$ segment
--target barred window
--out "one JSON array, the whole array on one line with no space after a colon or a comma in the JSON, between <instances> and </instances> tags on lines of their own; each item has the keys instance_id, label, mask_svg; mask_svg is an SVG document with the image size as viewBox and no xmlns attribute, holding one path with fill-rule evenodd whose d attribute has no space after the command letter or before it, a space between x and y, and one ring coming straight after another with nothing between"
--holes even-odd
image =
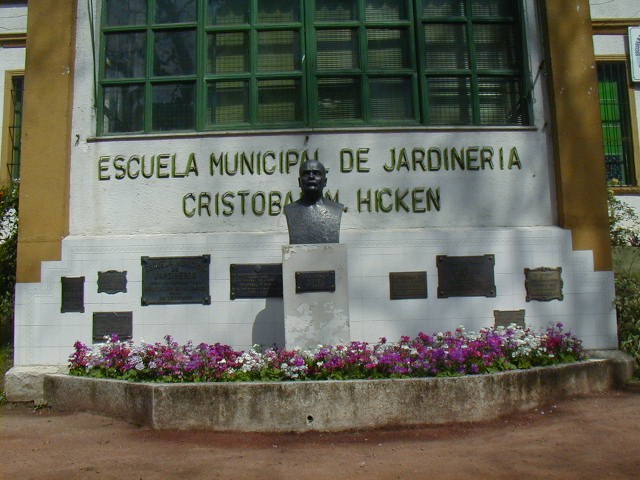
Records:
<instances>
[{"instance_id":1,"label":"barred window","mask_svg":"<svg viewBox=\"0 0 640 480\"><path fill-rule=\"evenodd\" d=\"M103 1L98 130L101 134L338 126L467 125L528 125L530 106L524 60L520 2L511 0L107 0Z\"/></svg>"}]
</instances>

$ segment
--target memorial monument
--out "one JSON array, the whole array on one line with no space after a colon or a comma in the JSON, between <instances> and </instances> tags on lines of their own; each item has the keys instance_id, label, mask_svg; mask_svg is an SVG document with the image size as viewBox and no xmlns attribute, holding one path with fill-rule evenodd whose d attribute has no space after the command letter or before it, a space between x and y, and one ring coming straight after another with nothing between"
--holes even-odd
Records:
<instances>
[{"instance_id":1,"label":"memorial monument","mask_svg":"<svg viewBox=\"0 0 640 480\"><path fill-rule=\"evenodd\" d=\"M339 237L341 216L344 209L342 204L324 198L323 191L326 185L326 170L323 164L316 160L312 159L301 163L298 182L301 189L301 198L295 202L286 206L284 210L288 227L290 244L306 244L339 243Z\"/></svg>"},{"instance_id":2,"label":"memorial monument","mask_svg":"<svg viewBox=\"0 0 640 480\"><path fill-rule=\"evenodd\" d=\"M339 244L340 223L344 207L340 203L324 198L323 191L326 185L326 170L322 162L312 159L304 162L300 165L298 182L301 189L301 197L295 202L286 206L284 210L288 226L290 245L283 246L283 293L285 322L285 343L287 348L313 348L320 344L331 344L344 343L350 340L347 285L347 251L345 245Z\"/></svg>"}]
</instances>

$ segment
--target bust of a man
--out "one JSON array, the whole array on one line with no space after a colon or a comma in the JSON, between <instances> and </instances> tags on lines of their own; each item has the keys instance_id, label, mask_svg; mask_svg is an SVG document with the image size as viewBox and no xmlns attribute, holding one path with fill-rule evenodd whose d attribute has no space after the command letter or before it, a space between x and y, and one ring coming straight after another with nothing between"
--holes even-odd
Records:
<instances>
[{"instance_id":1,"label":"bust of a man","mask_svg":"<svg viewBox=\"0 0 640 480\"><path fill-rule=\"evenodd\" d=\"M287 221L290 244L339 243L339 238L341 215L344 209L342 204L324 198L323 190L326 185L326 170L322 163L313 159L305 161L300 167L298 183L301 189L301 198L285 207L284 211Z\"/></svg>"}]
</instances>

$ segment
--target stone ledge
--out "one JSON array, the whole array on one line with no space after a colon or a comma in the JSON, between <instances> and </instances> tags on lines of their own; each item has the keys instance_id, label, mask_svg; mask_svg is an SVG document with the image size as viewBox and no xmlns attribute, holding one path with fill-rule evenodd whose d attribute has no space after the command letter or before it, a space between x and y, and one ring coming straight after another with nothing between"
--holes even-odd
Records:
<instances>
[{"instance_id":1,"label":"stone ledge","mask_svg":"<svg viewBox=\"0 0 640 480\"><path fill-rule=\"evenodd\" d=\"M90 411L158 429L192 429L226 431L280 432L331 431L492 420L502 416L535 408L562 398L606 391L615 386L615 366L609 360L596 359L564 365L465 377L332 381L193 383L188 384L142 383L61 375L46 375L44 382L44 400L55 409L70 411Z\"/></svg>"},{"instance_id":2,"label":"stone ledge","mask_svg":"<svg viewBox=\"0 0 640 480\"><path fill-rule=\"evenodd\" d=\"M39 404L44 402L43 389L43 384L45 375L50 374L64 373L68 370L66 366L37 365L32 366L14 366L5 374L5 391L7 395L7 399L12 402L32 402Z\"/></svg>"}]
</instances>

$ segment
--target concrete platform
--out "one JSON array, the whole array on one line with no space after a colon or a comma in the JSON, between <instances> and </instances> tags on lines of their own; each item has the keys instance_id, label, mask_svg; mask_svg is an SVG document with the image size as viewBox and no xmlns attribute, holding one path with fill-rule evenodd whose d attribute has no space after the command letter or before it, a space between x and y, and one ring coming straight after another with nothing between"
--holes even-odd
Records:
<instances>
[{"instance_id":1,"label":"concrete platform","mask_svg":"<svg viewBox=\"0 0 640 480\"><path fill-rule=\"evenodd\" d=\"M123 419L133 423L159 429L192 429L226 431L273 432L333 431L490 420L513 413L530 410L562 398L606 391L619 383L620 364L610 360L596 359L565 365L465 377L334 381L203 383L174 384L158 383L137 383L115 380L87 378L56 374L46 376L44 382L44 400L56 410L94 412Z\"/></svg>"}]
</instances>

